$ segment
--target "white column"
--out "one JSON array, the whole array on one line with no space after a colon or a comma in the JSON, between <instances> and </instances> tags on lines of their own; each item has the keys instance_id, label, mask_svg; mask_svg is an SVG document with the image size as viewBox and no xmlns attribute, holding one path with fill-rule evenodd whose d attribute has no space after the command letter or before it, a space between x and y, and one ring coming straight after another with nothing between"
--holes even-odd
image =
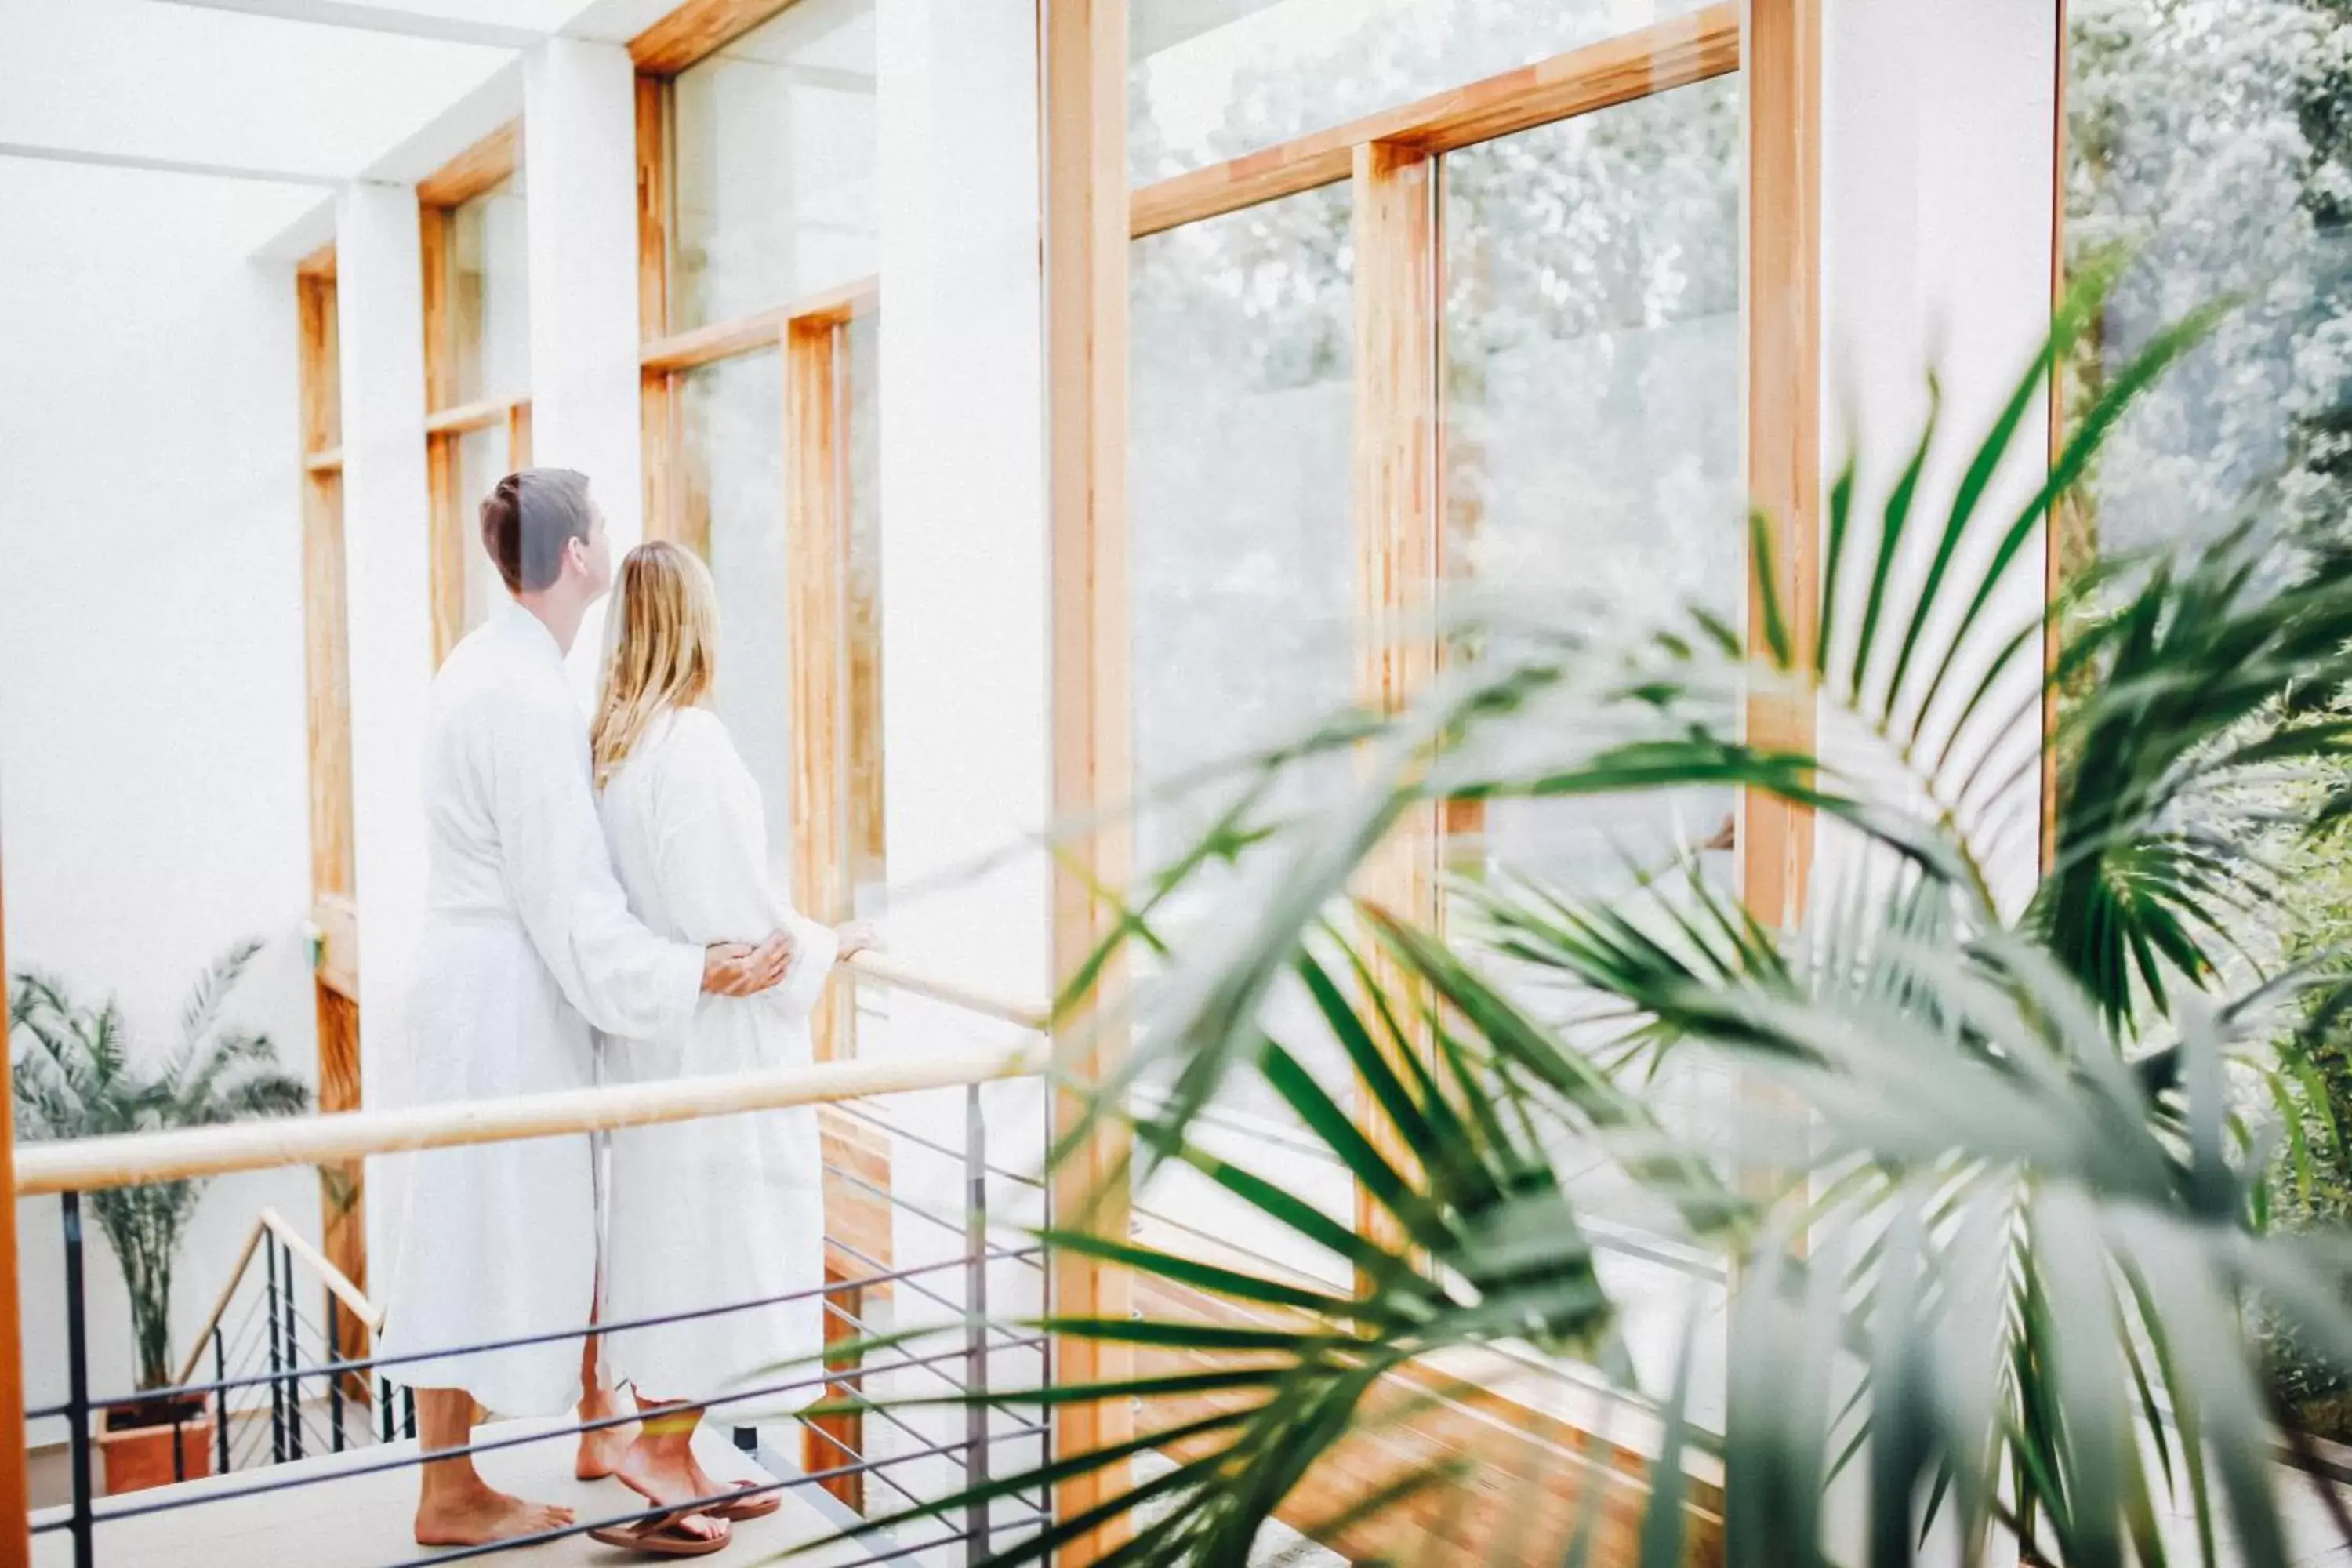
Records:
<instances>
[{"instance_id":1,"label":"white column","mask_svg":"<svg viewBox=\"0 0 2352 1568\"><path fill-rule=\"evenodd\" d=\"M2057 0L1827 0L1823 84L1823 319L1829 397L1825 474L1841 459L1849 431L1859 436L1868 531L1927 416L1927 373L1936 370L1943 386L1942 449L1926 473L1911 533L1918 552L1896 581L1916 587L1924 573L1929 532L1945 517L1958 479L2047 331L2052 304ZM1999 807L2003 820L1990 868L1997 896L2013 904L2030 893L2038 861L2039 778L2030 766ZM2046 408L2037 405L1979 510L1979 534L1995 532L2030 500L2046 473ZM2042 605L2042 552L2038 542L2013 567L1990 616L2005 630L2032 619ZM2004 775L2039 749L2038 716L1998 742ZM1997 700L2004 711L2032 700L2037 666L2026 661ZM1834 834L1822 834L1822 868L1838 859ZM1983 556L1958 563L1972 581ZM1959 683L1963 699L1982 666Z\"/></svg>"},{"instance_id":2,"label":"white column","mask_svg":"<svg viewBox=\"0 0 2352 1568\"><path fill-rule=\"evenodd\" d=\"M408 1102L411 1069L402 1005L412 946L425 906L425 830L419 774L432 668L422 289L417 199L413 185L363 183L346 186L337 200L337 255L343 465L342 489L347 583L363 1095L371 1108ZM389 1266L404 1194L395 1161L370 1161L369 1241L371 1255Z\"/></svg>"},{"instance_id":3,"label":"white column","mask_svg":"<svg viewBox=\"0 0 2352 1568\"><path fill-rule=\"evenodd\" d=\"M1035 0L878 0L883 689L888 870L895 895L883 926L895 950L923 969L1044 1000L1050 993L1048 864L1034 853L978 878L952 874L1039 831L1051 815L1048 543L1045 504L1037 62ZM891 997L887 1050L912 1055L958 1048L985 1034L967 1014L901 994ZM1043 1138L1034 1084L992 1089L985 1098L992 1163L1034 1169ZM953 1163L903 1142L893 1152L893 1184L900 1194L953 1215L963 1211ZM902 1107L909 1129L955 1148L963 1145L964 1096L949 1090ZM894 1238L899 1266L956 1255L961 1243L939 1227L900 1214ZM1036 1271L1015 1267L990 1273L992 1310L1034 1310L1039 1300ZM1000 1386L1037 1378L1034 1352L996 1356L991 1380ZM1037 1457L1005 1446L992 1456L999 1471ZM963 1299L960 1274L925 1281L953 1300ZM893 1293L901 1321L927 1305L903 1289ZM922 1486L954 1485L954 1477L916 1468Z\"/></svg>"},{"instance_id":4,"label":"white column","mask_svg":"<svg viewBox=\"0 0 2352 1568\"><path fill-rule=\"evenodd\" d=\"M634 66L622 45L551 38L525 59L524 143L533 463L577 469L589 475L612 534L616 557L643 539L643 488L639 413L636 197ZM570 664L584 700L593 685L602 638L601 605L583 626Z\"/></svg>"},{"instance_id":5,"label":"white column","mask_svg":"<svg viewBox=\"0 0 2352 1568\"><path fill-rule=\"evenodd\" d=\"M1829 406L1824 423L1824 490L1852 432L1860 439L1859 531L1875 536L1878 512L1927 416L1927 372L1937 371L1943 390L1943 449L1927 469L1912 526L1914 548L1898 566L1892 603L1907 617L1926 569L1925 544L1947 513L1958 479L2046 332L2051 310L2056 0L1826 0L1823 88L1822 307ZM2037 867L2039 779L2032 768L2000 805L2010 821L1990 869L1997 896L2012 908L2030 891ZM2046 415L2038 408L1983 503L1979 527L2015 517L2046 474ZM1824 820L1819 837L1813 908L1825 908L1863 860L1853 835ZM2004 629L2031 622L2042 606L2042 551L2027 551L1991 610ZM1867 1506L1857 1469L1832 1487L1827 1515L1832 1545L1857 1545ZM2005 758L2031 759L2039 748L2038 714L1997 742ZM1824 754L1847 766L1875 750L1824 724ZM2004 710L2032 700L2039 661L2024 664L1998 699ZM1955 569L1971 579L1980 572L1981 551ZM1959 681L1964 692L1981 676L1981 664ZM1842 595L1853 612L1864 595Z\"/></svg>"}]
</instances>

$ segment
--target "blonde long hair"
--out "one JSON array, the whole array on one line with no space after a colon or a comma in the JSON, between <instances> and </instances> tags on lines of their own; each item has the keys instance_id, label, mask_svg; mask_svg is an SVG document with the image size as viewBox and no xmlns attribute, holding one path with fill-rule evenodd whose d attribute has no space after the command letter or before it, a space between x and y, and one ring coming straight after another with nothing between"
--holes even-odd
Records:
<instances>
[{"instance_id":1,"label":"blonde long hair","mask_svg":"<svg viewBox=\"0 0 2352 1568\"><path fill-rule=\"evenodd\" d=\"M591 731L595 787L604 788L657 718L675 710L698 705L709 695L715 679L719 612L709 569L690 550L660 540L632 548L621 564L612 613L603 688Z\"/></svg>"}]
</instances>

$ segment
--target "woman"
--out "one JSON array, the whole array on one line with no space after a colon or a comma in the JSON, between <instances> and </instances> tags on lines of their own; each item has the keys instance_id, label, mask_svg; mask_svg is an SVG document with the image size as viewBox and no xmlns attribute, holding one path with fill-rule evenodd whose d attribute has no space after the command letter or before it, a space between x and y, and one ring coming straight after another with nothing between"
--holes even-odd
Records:
<instances>
[{"instance_id":1,"label":"woman","mask_svg":"<svg viewBox=\"0 0 2352 1568\"><path fill-rule=\"evenodd\" d=\"M738 1002L707 998L687 1025L658 1039L605 1041L606 1077L623 1083L776 1068L811 1060L809 1015L835 962L871 942L861 927L832 929L803 918L772 888L760 791L718 717L705 706L713 689L718 625L714 589L704 563L677 545L655 542L632 550L621 566L610 654L591 743L605 837L633 912L658 934L700 942L705 932L782 929L793 935L793 966L780 987ZM701 1411L665 1409L753 1385L780 1364L820 1354L823 1224L819 1131L813 1108L619 1131L611 1135L601 1321L615 1324L787 1296L786 1302L605 1336L610 1375L633 1386L644 1425L615 1472L652 1503L678 1503L727 1491L697 1464L690 1443ZM599 1540L667 1555L703 1555L727 1544L730 1521L774 1510L776 1495L766 1492L696 1514L670 1514L623 1530L594 1532ZM733 1422L792 1412L782 1397L726 1405Z\"/></svg>"}]
</instances>

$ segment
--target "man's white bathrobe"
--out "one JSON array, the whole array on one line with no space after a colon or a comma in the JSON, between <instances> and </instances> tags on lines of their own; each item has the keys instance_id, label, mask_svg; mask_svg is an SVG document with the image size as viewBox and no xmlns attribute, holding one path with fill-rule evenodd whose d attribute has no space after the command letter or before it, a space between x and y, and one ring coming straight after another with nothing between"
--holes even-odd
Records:
<instances>
[{"instance_id":1,"label":"man's white bathrobe","mask_svg":"<svg viewBox=\"0 0 2352 1568\"><path fill-rule=\"evenodd\" d=\"M407 1024L418 1101L442 1103L583 1088L597 1081L592 1026L620 1036L671 1037L695 1014L705 961L701 943L659 938L631 914L610 862L595 807L585 721L567 687L560 647L537 618L509 600L451 653L435 681L424 768L428 843L428 910L410 980ZM382 1353L404 1356L585 1326L594 1300L597 1238L595 1177L589 1138L571 1135L422 1152L411 1158L408 1198L391 1281ZM417 1388L462 1387L491 1411L510 1416L560 1413L579 1398L580 1340L565 1340L388 1368L394 1381ZM734 931L729 940L761 939L772 927Z\"/></svg>"},{"instance_id":2,"label":"man's white bathrobe","mask_svg":"<svg viewBox=\"0 0 2352 1568\"><path fill-rule=\"evenodd\" d=\"M818 1377L820 1367L777 1373L777 1364L818 1354L822 1337L823 1214L818 1121L813 1107L615 1131L611 1138L603 1321L614 1324L758 1300L776 1304L656 1328L609 1332L603 1342L608 1374L654 1399L696 1398ZM707 932L787 929L795 942L792 966L782 985L754 998L704 997L691 1016L651 1038L606 1041L605 1068L610 1081L644 1081L805 1065L812 1058L809 1016L838 952L835 932L796 913L771 884L761 793L719 719L695 708L660 717L608 784L600 804L614 861L635 912L657 932L686 944L721 940ZM815 1386L719 1408L710 1418L723 1426L790 1414L823 1396Z\"/></svg>"}]
</instances>

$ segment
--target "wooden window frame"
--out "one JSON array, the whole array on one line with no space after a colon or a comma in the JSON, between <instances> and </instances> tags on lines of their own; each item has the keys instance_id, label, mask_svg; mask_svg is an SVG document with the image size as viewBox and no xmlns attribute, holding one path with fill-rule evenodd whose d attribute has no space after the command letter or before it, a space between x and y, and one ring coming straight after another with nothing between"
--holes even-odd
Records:
<instances>
[{"instance_id":1,"label":"wooden window frame","mask_svg":"<svg viewBox=\"0 0 2352 1568\"><path fill-rule=\"evenodd\" d=\"M479 500L464 495L458 444L471 431L504 426L509 471L530 467L531 416L528 392L514 388L509 395L464 404L457 403L457 366L454 362L448 291L451 233L457 209L513 176L521 165L523 129L519 118L495 129L418 184L425 351L433 661L436 668L464 634L466 566L468 551L478 547L476 529L468 524Z\"/></svg>"}]
</instances>

